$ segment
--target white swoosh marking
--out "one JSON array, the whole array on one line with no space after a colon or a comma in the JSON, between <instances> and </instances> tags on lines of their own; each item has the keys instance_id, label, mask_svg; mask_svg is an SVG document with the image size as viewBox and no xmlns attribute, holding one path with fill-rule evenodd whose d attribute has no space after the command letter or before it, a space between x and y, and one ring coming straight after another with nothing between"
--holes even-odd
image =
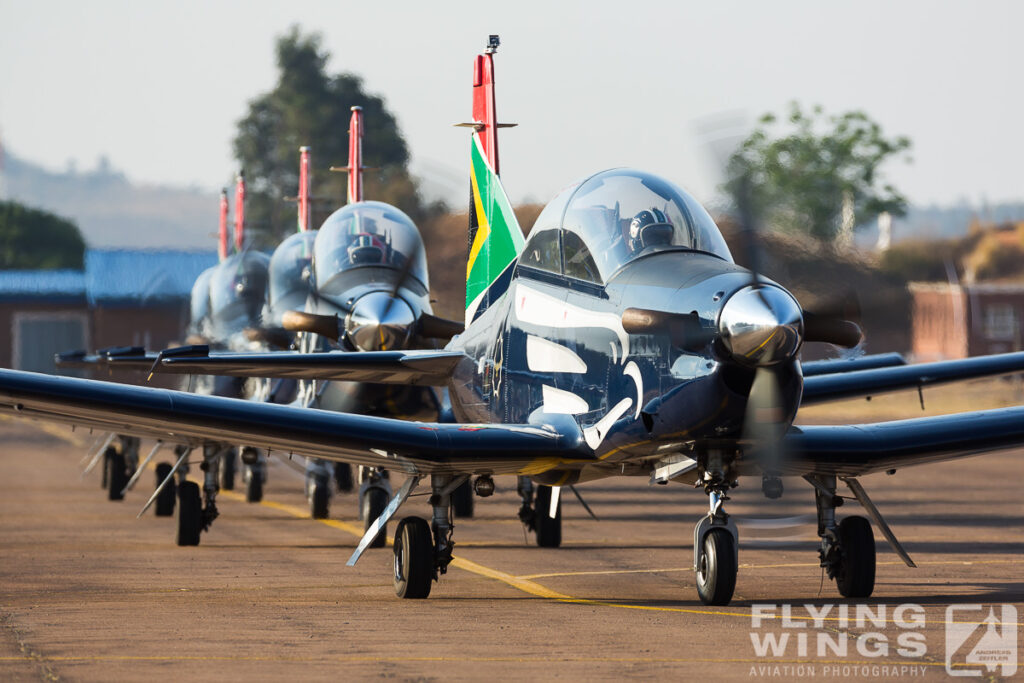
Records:
<instances>
[{"instance_id":1,"label":"white swoosh marking","mask_svg":"<svg viewBox=\"0 0 1024 683\"><path fill-rule=\"evenodd\" d=\"M634 419L639 417L642 408L643 384L641 374L637 365L634 361L630 361L625 367L623 371L625 375L633 378L637 388L637 398L636 409Z\"/></svg>"},{"instance_id":2,"label":"white swoosh marking","mask_svg":"<svg viewBox=\"0 0 1024 683\"><path fill-rule=\"evenodd\" d=\"M571 392L561 390L547 385L543 385L542 390L544 412L548 413L569 414L573 415L588 412L589 406L586 400Z\"/></svg>"},{"instance_id":3,"label":"white swoosh marking","mask_svg":"<svg viewBox=\"0 0 1024 683\"><path fill-rule=\"evenodd\" d=\"M596 424L584 430L584 436L586 441L591 448L596 450L606 436L611 426L628 410L632 403L632 399L625 398L617 404Z\"/></svg>"},{"instance_id":4,"label":"white swoosh marking","mask_svg":"<svg viewBox=\"0 0 1024 683\"><path fill-rule=\"evenodd\" d=\"M529 369L536 372L562 372L582 374L586 373L587 367L583 360L573 351L555 342L533 335L527 335L527 361Z\"/></svg>"},{"instance_id":5,"label":"white swoosh marking","mask_svg":"<svg viewBox=\"0 0 1024 683\"><path fill-rule=\"evenodd\" d=\"M629 351L629 336L624 329L619 315L608 312L596 312L577 306L524 285L520 284L516 287L514 305L516 314L520 321L531 324L559 329L595 327L607 329L617 336L623 348L622 356L620 360L624 363Z\"/></svg>"}]
</instances>

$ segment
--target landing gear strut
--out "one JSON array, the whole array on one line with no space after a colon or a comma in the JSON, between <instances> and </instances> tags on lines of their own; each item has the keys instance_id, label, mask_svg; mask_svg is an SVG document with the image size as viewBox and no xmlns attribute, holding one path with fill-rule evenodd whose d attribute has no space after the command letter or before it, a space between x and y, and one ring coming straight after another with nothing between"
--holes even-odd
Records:
<instances>
[{"instance_id":1,"label":"landing gear strut","mask_svg":"<svg viewBox=\"0 0 1024 683\"><path fill-rule=\"evenodd\" d=\"M738 534L735 523L723 509L724 501L728 500L727 491L735 485L725 473L721 463L721 456L711 453L704 477L704 488L709 497L709 511L707 516L700 520L694 530L694 565L698 594L703 604L720 606L729 604L734 593L738 569Z\"/></svg>"},{"instance_id":2,"label":"landing gear strut","mask_svg":"<svg viewBox=\"0 0 1024 683\"><path fill-rule=\"evenodd\" d=\"M562 537L562 526L561 503L560 499L555 501L555 516L551 515L552 496L555 495L553 487L541 485L537 486L535 497L533 481L528 477L521 476L517 477L517 491L521 497L522 503L518 513L519 518L529 531L536 531L536 542L539 547L560 548Z\"/></svg>"},{"instance_id":3,"label":"landing gear strut","mask_svg":"<svg viewBox=\"0 0 1024 683\"><path fill-rule=\"evenodd\" d=\"M805 477L814 486L818 521L818 534L821 539L819 554L821 564L830 579L834 579L841 595L848 598L867 598L873 591L876 567L876 551L871 523L863 516L848 517L836 524L835 509L843 503L843 499L836 495L836 476L816 475Z\"/></svg>"},{"instance_id":4,"label":"landing gear strut","mask_svg":"<svg viewBox=\"0 0 1024 683\"><path fill-rule=\"evenodd\" d=\"M333 469L327 461L310 457L307 461L306 476L306 492L310 505L310 511L312 519L325 519L329 516L330 496L331 498L330 480L333 474Z\"/></svg>"},{"instance_id":5,"label":"landing gear strut","mask_svg":"<svg viewBox=\"0 0 1024 683\"><path fill-rule=\"evenodd\" d=\"M359 469L360 488L359 493L360 506L359 515L364 522L364 531L368 530L383 512L391 498L392 494L388 472L381 468L361 467ZM368 547L384 547L387 542L386 525L384 525Z\"/></svg>"},{"instance_id":6,"label":"landing gear strut","mask_svg":"<svg viewBox=\"0 0 1024 683\"><path fill-rule=\"evenodd\" d=\"M243 448L240 456L243 466L243 481L246 486L246 501L250 503L259 503L263 497L263 488L267 478L267 466L266 457L253 447L248 446Z\"/></svg>"},{"instance_id":7,"label":"landing gear strut","mask_svg":"<svg viewBox=\"0 0 1024 683\"><path fill-rule=\"evenodd\" d=\"M433 475L431 479L432 493L430 500L433 511L432 523L418 517L406 517L399 524L396 534L394 549L394 582L396 594L399 598L417 599L429 597L432 583L445 573L452 560L453 547L452 492L461 482L450 475Z\"/></svg>"},{"instance_id":8,"label":"landing gear strut","mask_svg":"<svg viewBox=\"0 0 1024 683\"><path fill-rule=\"evenodd\" d=\"M227 449L223 444L203 444L203 460L201 467L204 477L201 496L198 484L190 481L181 481L178 486L177 520L178 524L176 540L179 546L199 545L201 532L208 530L219 514L215 502L216 496L219 491L218 478L220 471L220 458Z\"/></svg>"}]
</instances>

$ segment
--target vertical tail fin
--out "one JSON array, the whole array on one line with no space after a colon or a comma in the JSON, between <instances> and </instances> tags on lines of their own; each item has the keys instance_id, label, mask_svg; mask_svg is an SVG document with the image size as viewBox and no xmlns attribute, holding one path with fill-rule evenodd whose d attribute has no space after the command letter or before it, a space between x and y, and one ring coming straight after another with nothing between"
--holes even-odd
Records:
<instances>
[{"instance_id":1,"label":"vertical tail fin","mask_svg":"<svg viewBox=\"0 0 1024 683\"><path fill-rule=\"evenodd\" d=\"M300 149L300 166L298 196L297 200L298 212L298 232L305 232L311 230L311 189L310 148L303 145Z\"/></svg>"},{"instance_id":2,"label":"vertical tail fin","mask_svg":"<svg viewBox=\"0 0 1024 683\"><path fill-rule=\"evenodd\" d=\"M498 124L496 114L493 55L498 47L498 36L491 35L486 53L475 58L473 77L473 123L459 125L472 127L468 251L466 285L466 313L465 322L467 326L507 289L513 265L524 247L523 234L498 176L499 167L497 129L516 124Z\"/></svg>"},{"instance_id":3,"label":"vertical tail fin","mask_svg":"<svg viewBox=\"0 0 1024 683\"><path fill-rule=\"evenodd\" d=\"M235 245L236 251L241 252L244 245L244 234L245 222L244 205L246 192L244 174L241 170L237 177L235 200Z\"/></svg>"},{"instance_id":4,"label":"vertical tail fin","mask_svg":"<svg viewBox=\"0 0 1024 683\"><path fill-rule=\"evenodd\" d=\"M363 132L362 109L359 105L351 107L352 115L350 121L349 136L348 189L347 201L351 203L363 201L363 189L362 174L363 170L362 157L362 144Z\"/></svg>"},{"instance_id":5,"label":"vertical tail fin","mask_svg":"<svg viewBox=\"0 0 1024 683\"><path fill-rule=\"evenodd\" d=\"M229 249L228 226L229 202L226 188L221 189L219 213L219 233L218 252L219 260L222 261L227 258Z\"/></svg>"}]
</instances>

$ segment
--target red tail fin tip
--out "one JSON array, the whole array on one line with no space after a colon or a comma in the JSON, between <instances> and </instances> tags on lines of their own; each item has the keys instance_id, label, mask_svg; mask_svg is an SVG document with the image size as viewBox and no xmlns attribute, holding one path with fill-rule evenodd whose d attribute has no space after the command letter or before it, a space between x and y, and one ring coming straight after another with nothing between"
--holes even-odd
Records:
<instances>
[{"instance_id":1,"label":"red tail fin tip","mask_svg":"<svg viewBox=\"0 0 1024 683\"><path fill-rule=\"evenodd\" d=\"M300 147L300 170L298 194L298 232L305 232L311 230L311 188L310 149L307 145Z\"/></svg>"},{"instance_id":2,"label":"red tail fin tip","mask_svg":"<svg viewBox=\"0 0 1024 683\"><path fill-rule=\"evenodd\" d=\"M235 201L235 246L237 251L242 251L244 244L244 232L245 222L244 217L245 187L244 172L239 172L237 179Z\"/></svg>"},{"instance_id":3,"label":"red tail fin tip","mask_svg":"<svg viewBox=\"0 0 1024 683\"><path fill-rule=\"evenodd\" d=\"M363 191L362 174L363 170L362 157L362 143L363 133L362 108L354 105L351 109L352 113L349 131L348 190L348 203L363 201Z\"/></svg>"},{"instance_id":4,"label":"red tail fin tip","mask_svg":"<svg viewBox=\"0 0 1024 683\"><path fill-rule=\"evenodd\" d=\"M220 198L218 255L221 261L227 258L229 249L228 226L229 203L228 199L227 188L222 189Z\"/></svg>"}]
</instances>

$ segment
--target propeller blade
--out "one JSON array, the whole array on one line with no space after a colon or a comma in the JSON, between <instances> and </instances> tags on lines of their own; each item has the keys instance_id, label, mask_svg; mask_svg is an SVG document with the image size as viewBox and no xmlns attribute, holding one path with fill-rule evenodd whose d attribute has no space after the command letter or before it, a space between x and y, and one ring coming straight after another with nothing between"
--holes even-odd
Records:
<instances>
[{"instance_id":1,"label":"propeller blade","mask_svg":"<svg viewBox=\"0 0 1024 683\"><path fill-rule=\"evenodd\" d=\"M779 379L774 370L766 366L757 368L748 398L743 429L743 439L753 444L751 451L755 460L765 474L775 474L779 473L783 457L781 441L787 427L779 390Z\"/></svg>"},{"instance_id":2,"label":"propeller blade","mask_svg":"<svg viewBox=\"0 0 1024 683\"><path fill-rule=\"evenodd\" d=\"M442 318L426 313L422 313L419 320L419 334L424 337L437 339L448 340L464 331L464 324L459 321L455 321Z\"/></svg>"},{"instance_id":3,"label":"propeller blade","mask_svg":"<svg viewBox=\"0 0 1024 683\"><path fill-rule=\"evenodd\" d=\"M244 333L247 340L254 342L263 342L281 348L289 348L293 342L292 337L288 330L283 327L271 326L245 328Z\"/></svg>"},{"instance_id":4,"label":"propeller blade","mask_svg":"<svg viewBox=\"0 0 1024 683\"><path fill-rule=\"evenodd\" d=\"M419 257L420 251L423 247L422 239L416 245L415 249L408 257L403 264L398 277L395 282L390 293L391 301L383 313L384 318L388 317L395 300L398 298L398 293L408 278L412 268Z\"/></svg>"},{"instance_id":5,"label":"propeller blade","mask_svg":"<svg viewBox=\"0 0 1024 683\"><path fill-rule=\"evenodd\" d=\"M853 348L859 345L863 338L862 330L856 323L840 318L817 314L806 310L803 312L804 322L804 337L805 341L823 342L846 348Z\"/></svg>"},{"instance_id":6,"label":"propeller blade","mask_svg":"<svg viewBox=\"0 0 1024 683\"><path fill-rule=\"evenodd\" d=\"M284 330L292 332L311 332L335 340L339 339L342 333L342 324L337 315L321 315L292 310L285 312L282 316L282 326Z\"/></svg>"}]
</instances>

